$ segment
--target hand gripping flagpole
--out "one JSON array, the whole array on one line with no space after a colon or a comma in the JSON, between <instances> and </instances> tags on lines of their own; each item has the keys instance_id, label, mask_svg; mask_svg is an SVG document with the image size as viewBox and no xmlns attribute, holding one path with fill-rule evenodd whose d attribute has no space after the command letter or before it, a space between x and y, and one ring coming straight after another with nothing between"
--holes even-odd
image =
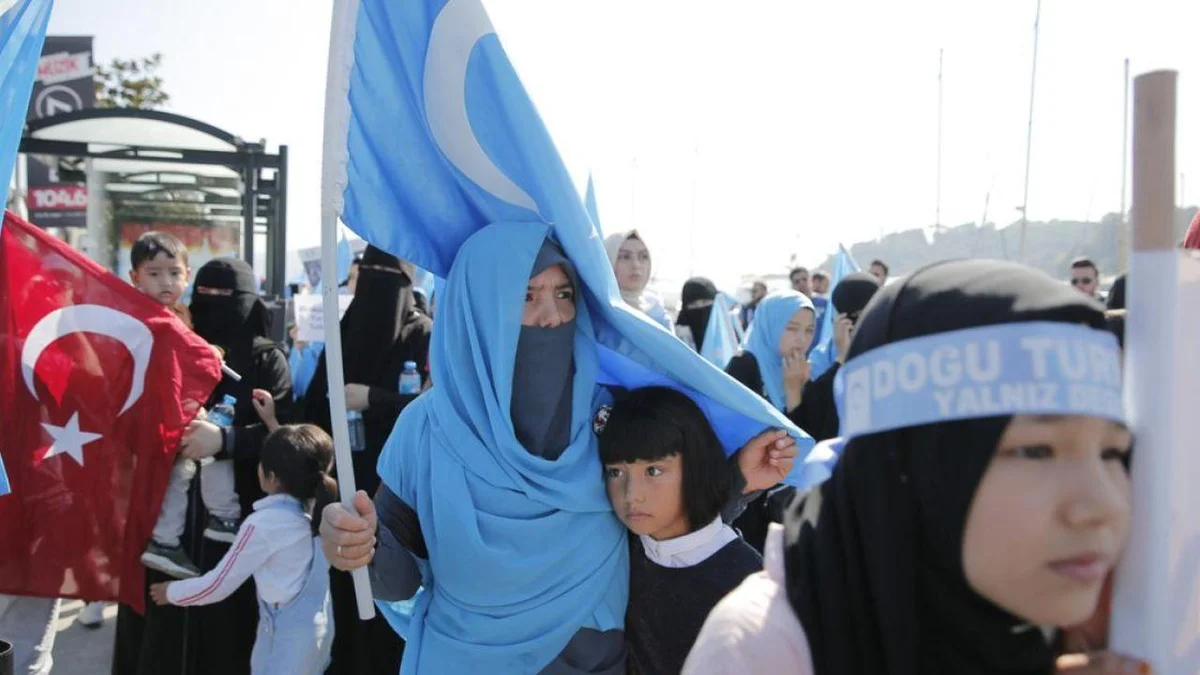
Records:
<instances>
[{"instance_id":1,"label":"hand gripping flagpole","mask_svg":"<svg viewBox=\"0 0 1200 675\"><path fill-rule=\"evenodd\" d=\"M356 492L352 455L350 450L345 393L345 383L340 332L337 269L337 228L346 176L347 149L346 142L349 118L348 92L350 71L353 64L354 25L358 4L357 0L334 0L327 79L321 201L321 269L326 357L329 400L340 496L343 506L355 513L352 501ZM352 571L359 618L366 621L376 616L367 568L363 567Z\"/></svg>"}]
</instances>

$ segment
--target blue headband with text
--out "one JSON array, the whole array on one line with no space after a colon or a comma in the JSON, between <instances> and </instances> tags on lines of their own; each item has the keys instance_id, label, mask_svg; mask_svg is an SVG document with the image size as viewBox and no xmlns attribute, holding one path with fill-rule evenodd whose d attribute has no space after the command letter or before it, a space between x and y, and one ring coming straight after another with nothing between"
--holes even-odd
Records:
<instances>
[{"instance_id":1,"label":"blue headband with text","mask_svg":"<svg viewBox=\"0 0 1200 675\"><path fill-rule=\"evenodd\" d=\"M913 426L983 417L1017 415L1086 415L1125 423L1121 379L1121 365L1116 337L1108 332L1080 325L1057 322L1029 322L986 326L929 335L888 344L849 360L836 375L834 388L840 420L840 435L846 439Z\"/></svg>"}]
</instances>

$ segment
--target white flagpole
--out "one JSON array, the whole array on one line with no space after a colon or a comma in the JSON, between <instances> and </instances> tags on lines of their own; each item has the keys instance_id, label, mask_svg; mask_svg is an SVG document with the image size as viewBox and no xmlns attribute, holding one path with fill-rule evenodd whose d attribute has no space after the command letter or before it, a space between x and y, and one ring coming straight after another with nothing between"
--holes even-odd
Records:
<instances>
[{"instance_id":1,"label":"white flagpole","mask_svg":"<svg viewBox=\"0 0 1200 675\"><path fill-rule=\"evenodd\" d=\"M344 385L344 374L340 331L337 268L337 230L346 178L347 149L346 142L349 119L348 89L350 72L353 66L353 49L358 0L334 0L327 79L321 198L321 258L325 339L329 400L341 503L353 513L352 501L356 491L352 454L350 448ZM367 568L360 568L352 572L359 617L365 621L376 616Z\"/></svg>"},{"instance_id":2,"label":"white flagpole","mask_svg":"<svg viewBox=\"0 0 1200 675\"><path fill-rule=\"evenodd\" d=\"M1194 347L1200 339L1200 323L1194 320L1200 308L1200 261L1177 249L1173 234L1177 73L1163 70L1139 76L1134 80L1132 203L1131 215L1133 240L1126 333L1126 400L1138 446L1132 467L1133 488L1131 533L1115 586L1111 649L1146 661L1156 673L1200 673L1199 601L1196 592L1200 577L1200 503L1193 481L1200 469L1193 428L1199 398L1194 384L1200 375L1200 358Z\"/></svg>"}]
</instances>

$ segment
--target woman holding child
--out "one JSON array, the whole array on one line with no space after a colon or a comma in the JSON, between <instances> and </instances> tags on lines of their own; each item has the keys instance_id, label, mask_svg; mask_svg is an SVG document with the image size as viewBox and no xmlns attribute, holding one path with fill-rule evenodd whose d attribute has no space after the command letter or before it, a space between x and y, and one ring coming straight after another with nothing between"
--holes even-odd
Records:
<instances>
[{"instance_id":1,"label":"woman holding child","mask_svg":"<svg viewBox=\"0 0 1200 675\"><path fill-rule=\"evenodd\" d=\"M258 475L261 448L268 433L254 406L252 392L257 389L270 393L283 420L290 419L291 381L286 354L268 338L268 310L258 294L253 269L242 260L219 259L209 262L196 273L190 310L196 333L221 350L228 366L243 377L237 382L226 376L205 406L210 409L227 394L237 398L234 426L226 430L199 419L188 427L180 453L193 461L213 457L216 462L228 461L237 498L238 518L214 518L194 506L187 513L188 532L183 538L186 553L202 572L214 568L225 554L237 533L238 521L254 512L254 503L264 496ZM161 673L248 673L256 633L257 615L255 589L247 583L222 602L210 606L189 608L148 606L144 618L125 605L120 607L113 672L150 675ZM147 582L173 581L172 577L157 571L148 571Z\"/></svg>"},{"instance_id":2,"label":"woman holding child","mask_svg":"<svg viewBox=\"0 0 1200 675\"><path fill-rule=\"evenodd\" d=\"M336 504L326 508L322 530L326 554L335 567L349 570L370 564L375 598L390 603L412 599L412 603L385 605L385 612L408 641L401 672L624 673L626 667L625 618L629 581L629 542L606 494L594 425L598 408L612 400L609 391L598 384L602 371L592 310L607 299L586 286L544 225L530 223L493 224L477 232L460 249L441 297L430 356L435 386L405 410L379 462L381 485L372 504L362 492L355 497L356 517ZM738 455L742 492L776 484L789 470L797 449L785 433L769 431L750 441Z\"/></svg>"}]
</instances>

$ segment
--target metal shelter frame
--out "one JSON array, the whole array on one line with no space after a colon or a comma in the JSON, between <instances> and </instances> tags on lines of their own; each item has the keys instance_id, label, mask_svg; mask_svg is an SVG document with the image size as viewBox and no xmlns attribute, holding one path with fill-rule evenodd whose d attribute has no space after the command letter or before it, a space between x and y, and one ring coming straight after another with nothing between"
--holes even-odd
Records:
<instances>
[{"instance_id":1,"label":"metal shelter frame","mask_svg":"<svg viewBox=\"0 0 1200 675\"><path fill-rule=\"evenodd\" d=\"M159 111L122 108L92 108L32 121L26 125L20 144L20 152L27 154L178 165L178 174L188 174L188 167L224 167L236 173L240 198L240 209L236 209L242 219L242 257L253 265L255 251L255 236L262 233L266 240L266 294L277 296L282 295L286 281L286 247L288 147L281 144L276 154L267 153L263 142L249 142L214 126L185 116ZM97 137L55 139L38 137L52 134L57 127L90 120L141 120L164 123L203 134L216 141L215 147L228 146L228 150L202 149L151 144L134 144ZM236 199L207 193L202 204L236 206ZM171 186L159 184L160 190L148 190L134 197L152 197ZM210 192L199 182L178 187ZM147 175L161 172L134 168L131 175Z\"/></svg>"}]
</instances>

